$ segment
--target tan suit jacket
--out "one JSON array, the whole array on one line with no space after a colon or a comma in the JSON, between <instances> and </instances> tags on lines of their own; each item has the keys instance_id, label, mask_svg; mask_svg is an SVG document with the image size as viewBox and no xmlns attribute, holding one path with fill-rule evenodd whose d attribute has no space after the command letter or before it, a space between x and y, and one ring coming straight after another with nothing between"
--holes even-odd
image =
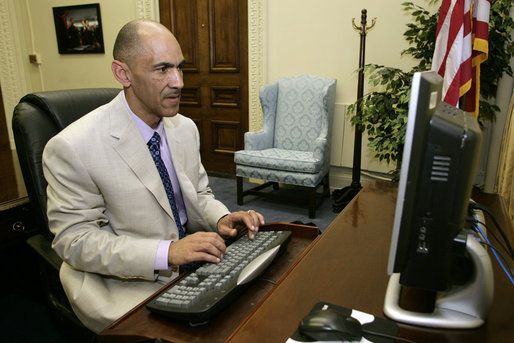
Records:
<instances>
[{"instance_id":1,"label":"tan suit jacket","mask_svg":"<svg viewBox=\"0 0 514 343\"><path fill-rule=\"evenodd\" d=\"M154 262L159 241L165 239L178 240L178 232L164 188L146 144L126 108L120 93L113 101L95 110L73 123L49 141L43 153L43 168L47 182L48 207L47 211L50 229L55 235L53 247L64 262L60 272L61 282L76 314L87 327L98 332L160 288L163 284L156 282L157 276L154 270ZM217 221L229 211L223 204L215 199L208 185L208 177L201 163L199 151L199 133L193 121L177 113L176 117L164 119L165 130L188 216L187 233L215 230Z\"/></svg>"}]
</instances>

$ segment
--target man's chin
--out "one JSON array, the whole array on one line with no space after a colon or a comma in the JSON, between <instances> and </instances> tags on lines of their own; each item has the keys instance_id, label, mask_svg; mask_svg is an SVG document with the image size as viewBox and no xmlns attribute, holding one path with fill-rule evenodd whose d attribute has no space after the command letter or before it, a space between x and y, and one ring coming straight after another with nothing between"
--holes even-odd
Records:
<instances>
[{"instance_id":1,"label":"man's chin","mask_svg":"<svg viewBox=\"0 0 514 343\"><path fill-rule=\"evenodd\" d=\"M175 106L169 106L162 108L162 110L161 112L163 117L172 117L176 116L179 112L179 108L178 104Z\"/></svg>"},{"instance_id":2,"label":"man's chin","mask_svg":"<svg viewBox=\"0 0 514 343\"><path fill-rule=\"evenodd\" d=\"M175 117L178 113L178 109L176 110L168 110L163 112L163 117L172 118L170 117Z\"/></svg>"},{"instance_id":3,"label":"man's chin","mask_svg":"<svg viewBox=\"0 0 514 343\"><path fill-rule=\"evenodd\" d=\"M163 116L168 117L173 117L178 114L179 110L179 103L175 103L177 104L168 104L162 108Z\"/></svg>"}]
</instances>

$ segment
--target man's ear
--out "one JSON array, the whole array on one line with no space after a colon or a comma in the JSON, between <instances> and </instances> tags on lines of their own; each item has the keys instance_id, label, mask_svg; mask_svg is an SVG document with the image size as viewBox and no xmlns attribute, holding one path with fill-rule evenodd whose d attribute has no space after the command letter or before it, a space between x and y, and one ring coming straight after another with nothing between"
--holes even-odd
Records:
<instances>
[{"instance_id":1,"label":"man's ear","mask_svg":"<svg viewBox=\"0 0 514 343\"><path fill-rule=\"evenodd\" d=\"M119 83L123 85L124 88L131 86L130 72L127 64L123 62L116 60L114 60L111 65L112 73L113 71L114 76Z\"/></svg>"}]
</instances>

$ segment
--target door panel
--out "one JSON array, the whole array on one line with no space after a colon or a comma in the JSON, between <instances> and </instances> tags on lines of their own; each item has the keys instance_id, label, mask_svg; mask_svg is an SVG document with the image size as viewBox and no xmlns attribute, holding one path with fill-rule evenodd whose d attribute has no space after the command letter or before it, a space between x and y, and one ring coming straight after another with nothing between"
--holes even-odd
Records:
<instances>
[{"instance_id":1,"label":"door panel","mask_svg":"<svg viewBox=\"0 0 514 343\"><path fill-rule=\"evenodd\" d=\"M202 162L207 170L211 171L235 174L235 165L233 161L234 152L243 148L243 135L248 129L248 57L247 0L160 0L161 22L173 32L180 44L186 61L184 68L184 88L182 92L180 113L194 120L200 130Z\"/></svg>"},{"instance_id":2,"label":"door panel","mask_svg":"<svg viewBox=\"0 0 514 343\"><path fill-rule=\"evenodd\" d=\"M181 37L180 44L186 62L183 69L192 72L199 72L200 68L199 54L197 42L199 41L198 23L196 14L198 11L195 1L181 0L183 1L173 1L174 7L173 13L177 13L172 18L171 26L167 26L174 34L177 37ZM176 7L178 3L180 6Z\"/></svg>"},{"instance_id":3,"label":"door panel","mask_svg":"<svg viewBox=\"0 0 514 343\"><path fill-rule=\"evenodd\" d=\"M210 66L212 72L239 72L239 39L238 10L239 4L243 1L233 0L217 0L215 1L209 1L210 37L210 55L211 53Z\"/></svg>"}]
</instances>

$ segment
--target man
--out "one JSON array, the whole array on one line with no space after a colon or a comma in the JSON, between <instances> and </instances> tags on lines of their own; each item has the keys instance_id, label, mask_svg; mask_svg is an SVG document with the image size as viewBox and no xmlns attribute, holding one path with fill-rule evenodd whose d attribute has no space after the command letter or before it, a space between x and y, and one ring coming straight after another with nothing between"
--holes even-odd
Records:
<instances>
[{"instance_id":1,"label":"man","mask_svg":"<svg viewBox=\"0 0 514 343\"><path fill-rule=\"evenodd\" d=\"M183 86L182 69L184 60L179 44L168 29L155 21L137 20L127 24L120 30L114 46L112 71L124 90L111 102L95 110L73 123L48 142L43 155L43 167L47 182L49 228L55 235L53 246L64 262L60 272L61 282L75 312L86 327L98 332L178 275L175 267L195 261L219 262L226 250L223 237L236 236L238 227L246 226L252 239L264 220L262 215L254 211L232 213L220 202L215 199L208 185L208 178L200 160L198 131L193 121L178 113L181 90ZM158 155L162 158L157 168L153 158ZM179 240L184 230L187 235ZM167 193L164 184L172 191ZM167 175L161 179L161 172Z\"/></svg>"}]
</instances>

